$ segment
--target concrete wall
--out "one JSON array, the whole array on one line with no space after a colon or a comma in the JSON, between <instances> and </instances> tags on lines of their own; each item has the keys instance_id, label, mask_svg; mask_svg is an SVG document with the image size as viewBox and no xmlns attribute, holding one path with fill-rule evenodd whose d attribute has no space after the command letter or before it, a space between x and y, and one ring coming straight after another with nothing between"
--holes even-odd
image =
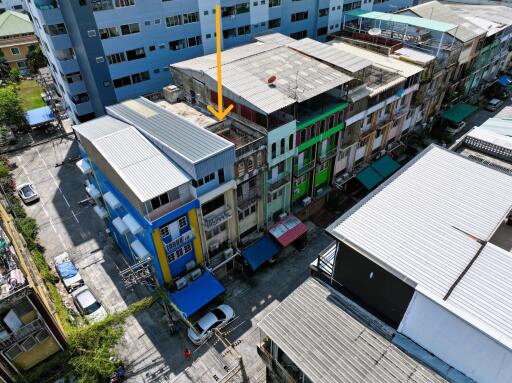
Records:
<instances>
[{"instance_id":1,"label":"concrete wall","mask_svg":"<svg viewBox=\"0 0 512 383\"><path fill-rule=\"evenodd\" d=\"M512 351L506 348L422 294L416 291L400 325L397 330L433 354L474 380L481 383L510 383L512 375Z\"/></svg>"}]
</instances>

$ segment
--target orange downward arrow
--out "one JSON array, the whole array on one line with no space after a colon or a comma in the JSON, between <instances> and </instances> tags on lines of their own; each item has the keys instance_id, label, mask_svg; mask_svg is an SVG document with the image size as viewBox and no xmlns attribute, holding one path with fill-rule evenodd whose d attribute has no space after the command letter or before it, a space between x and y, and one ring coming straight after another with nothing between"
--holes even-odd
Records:
<instances>
[{"instance_id":1,"label":"orange downward arrow","mask_svg":"<svg viewBox=\"0 0 512 383\"><path fill-rule=\"evenodd\" d=\"M213 106L209 105L207 107L210 112L219 120L223 120L229 113L232 109L234 105L230 105L225 109L223 109L222 82L221 54L221 42L220 37L221 33L220 28L220 6L218 3L215 8L216 20L216 50L217 72L217 95L218 111Z\"/></svg>"}]
</instances>

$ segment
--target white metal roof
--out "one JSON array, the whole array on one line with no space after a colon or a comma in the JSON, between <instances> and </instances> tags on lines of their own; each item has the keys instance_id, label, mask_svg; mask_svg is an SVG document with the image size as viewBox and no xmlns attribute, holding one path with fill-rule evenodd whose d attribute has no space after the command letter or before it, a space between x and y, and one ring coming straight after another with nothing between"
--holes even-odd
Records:
<instances>
[{"instance_id":1,"label":"white metal roof","mask_svg":"<svg viewBox=\"0 0 512 383\"><path fill-rule=\"evenodd\" d=\"M406 78L422 71L424 69L417 65L411 64L399 59L384 55L364 49L336 40L334 40L328 43L328 44L344 52L367 59L377 67L379 67L388 71L394 72Z\"/></svg>"},{"instance_id":2,"label":"white metal roof","mask_svg":"<svg viewBox=\"0 0 512 383\"><path fill-rule=\"evenodd\" d=\"M294 41L286 45L289 47L305 54L343 69L349 72L354 73L372 65L372 62L366 59L348 52L339 52L330 45L319 42L309 38L303 38L305 39Z\"/></svg>"},{"instance_id":3,"label":"white metal roof","mask_svg":"<svg viewBox=\"0 0 512 383\"><path fill-rule=\"evenodd\" d=\"M472 137L482 141L484 141L500 147L512 150L512 136L503 135L495 132L490 129L486 129L485 124L481 127L477 127L468 132L467 137ZM512 120L510 123L510 129L512 134Z\"/></svg>"},{"instance_id":4,"label":"white metal roof","mask_svg":"<svg viewBox=\"0 0 512 383\"><path fill-rule=\"evenodd\" d=\"M483 245L481 241L488 241L512 207L512 177L506 174L439 147L431 146L410 163L346 213L328 228L333 235L421 292L450 310L451 306L442 300ZM479 272L487 274L495 271L481 268ZM469 315L461 317L471 323L473 317ZM502 303L512 307L512 299ZM491 279L492 275L481 276ZM512 283L508 290L512 293Z\"/></svg>"},{"instance_id":5,"label":"white metal roof","mask_svg":"<svg viewBox=\"0 0 512 383\"><path fill-rule=\"evenodd\" d=\"M414 49L405 47L397 50L394 53L395 56L402 57L406 60L412 61L418 64L423 65L427 64L434 60L436 57Z\"/></svg>"},{"instance_id":6,"label":"white metal roof","mask_svg":"<svg viewBox=\"0 0 512 383\"><path fill-rule=\"evenodd\" d=\"M272 311L257 324L301 370L314 383L342 383L365 382L394 383L398 382L409 383L440 383L446 381L399 349L388 340L347 311L343 299L334 291L313 278L309 278Z\"/></svg>"},{"instance_id":7,"label":"white metal roof","mask_svg":"<svg viewBox=\"0 0 512 383\"><path fill-rule=\"evenodd\" d=\"M73 127L79 136L90 142L133 192L142 203L182 185L188 182L190 178L157 149L140 133L132 126L109 116L104 116Z\"/></svg>"},{"instance_id":8,"label":"white metal roof","mask_svg":"<svg viewBox=\"0 0 512 383\"><path fill-rule=\"evenodd\" d=\"M254 37L258 41L266 43L271 43L279 45L285 45L298 41L290 37L280 33L276 32L272 33L268 33L257 36Z\"/></svg>"},{"instance_id":9,"label":"white metal roof","mask_svg":"<svg viewBox=\"0 0 512 383\"><path fill-rule=\"evenodd\" d=\"M491 118L485 121L478 129L489 131L502 136L507 137L512 137L512 107L505 112L511 114L509 115L503 114L498 117L500 118Z\"/></svg>"},{"instance_id":10,"label":"white metal roof","mask_svg":"<svg viewBox=\"0 0 512 383\"><path fill-rule=\"evenodd\" d=\"M446 306L458 315L463 317L475 326L512 350L512 253L488 243L464 276L456 286L446 302Z\"/></svg>"}]
</instances>

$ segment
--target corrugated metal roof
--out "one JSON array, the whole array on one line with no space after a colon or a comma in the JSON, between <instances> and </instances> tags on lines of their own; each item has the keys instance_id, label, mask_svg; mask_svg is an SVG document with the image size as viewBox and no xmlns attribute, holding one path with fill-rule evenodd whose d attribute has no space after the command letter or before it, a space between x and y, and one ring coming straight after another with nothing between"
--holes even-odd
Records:
<instances>
[{"instance_id":1,"label":"corrugated metal roof","mask_svg":"<svg viewBox=\"0 0 512 383\"><path fill-rule=\"evenodd\" d=\"M79 136L89 141L103 157L138 198L143 202L147 201L170 190L174 189L188 182L190 178L159 151L140 133L132 126L108 116L104 116L73 127ZM101 167L101 163L96 165Z\"/></svg>"},{"instance_id":2,"label":"corrugated metal roof","mask_svg":"<svg viewBox=\"0 0 512 383\"><path fill-rule=\"evenodd\" d=\"M512 205L512 177L476 163L447 150L432 146L419 155L414 162L394 176L343 216L329 228L330 232L342 241L348 241L390 268L398 272L438 297L443 297L480 247L479 243L465 233L487 241Z\"/></svg>"},{"instance_id":3,"label":"corrugated metal roof","mask_svg":"<svg viewBox=\"0 0 512 383\"><path fill-rule=\"evenodd\" d=\"M423 383L440 383L446 381L403 352L382 336L349 313L335 291L330 289L314 279L309 278L292 293L260 322L259 326L307 376L314 383L392 382Z\"/></svg>"},{"instance_id":4,"label":"corrugated metal roof","mask_svg":"<svg viewBox=\"0 0 512 383\"><path fill-rule=\"evenodd\" d=\"M407 11L411 11L429 22L435 20L455 24L457 28L448 30L448 33L463 42L467 42L487 32L475 25L463 17L460 16L449 7L436 1L430 1L410 8Z\"/></svg>"},{"instance_id":5,"label":"corrugated metal roof","mask_svg":"<svg viewBox=\"0 0 512 383\"><path fill-rule=\"evenodd\" d=\"M489 243L484 248L472 266L453 290L446 303L447 307L466 319L476 327L485 332L512 350L512 253Z\"/></svg>"},{"instance_id":6,"label":"corrugated metal roof","mask_svg":"<svg viewBox=\"0 0 512 383\"><path fill-rule=\"evenodd\" d=\"M479 24L487 29L487 35L489 36L498 32L512 24L512 9L506 6L490 5L472 5L460 3L446 3L445 5L449 7L453 11L457 13L457 14L466 18L474 24ZM485 21L489 21L496 24L493 25L488 24ZM484 23L480 21L485 20Z\"/></svg>"},{"instance_id":7,"label":"corrugated metal roof","mask_svg":"<svg viewBox=\"0 0 512 383\"><path fill-rule=\"evenodd\" d=\"M255 37L256 40L262 42L266 43L270 43L280 45L285 45L298 41L288 36L276 32L274 33L269 33L260 35Z\"/></svg>"},{"instance_id":8,"label":"corrugated metal roof","mask_svg":"<svg viewBox=\"0 0 512 383\"><path fill-rule=\"evenodd\" d=\"M134 126L152 141L156 140L158 144L163 145L173 153L172 159L185 169L190 175L195 172L189 167L222 152L231 150L234 162L234 144L215 134L194 124L178 115L167 110L142 97L135 100L127 101L106 107L107 113Z\"/></svg>"},{"instance_id":9,"label":"corrugated metal roof","mask_svg":"<svg viewBox=\"0 0 512 383\"><path fill-rule=\"evenodd\" d=\"M406 78L422 71L424 69L417 65L411 64L399 59L384 55L364 49L336 40L334 40L328 43L328 44L344 52L367 59L377 67L396 73Z\"/></svg>"},{"instance_id":10,"label":"corrugated metal roof","mask_svg":"<svg viewBox=\"0 0 512 383\"><path fill-rule=\"evenodd\" d=\"M485 128L485 123L480 127L475 128L468 132L467 137L472 137L482 141L484 141L500 147L505 148L512 150L512 136L508 136L497 133L490 129L489 130ZM512 130L512 120L509 125L509 129Z\"/></svg>"},{"instance_id":11,"label":"corrugated metal roof","mask_svg":"<svg viewBox=\"0 0 512 383\"><path fill-rule=\"evenodd\" d=\"M504 106L496 115L495 113L494 118L498 119L511 120L512 118L512 106Z\"/></svg>"},{"instance_id":12,"label":"corrugated metal roof","mask_svg":"<svg viewBox=\"0 0 512 383\"><path fill-rule=\"evenodd\" d=\"M509 137L512 137L512 107L507 110L501 110L506 112L504 113L495 115L495 118L491 118L485 121L480 127L480 128L485 130L494 132L494 133ZM510 112L510 115L505 114ZM496 117L499 116L499 118Z\"/></svg>"},{"instance_id":13,"label":"corrugated metal roof","mask_svg":"<svg viewBox=\"0 0 512 383\"><path fill-rule=\"evenodd\" d=\"M28 33L34 33L34 29L28 15L18 12L8 10L0 15L0 36L8 36L21 34Z\"/></svg>"},{"instance_id":14,"label":"corrugated metal roof","mask_svg":"<svg viewBox=\"0 0 512 383\"><path fill-rule=\"evenodd\" d=\"M231 50L226 51L227 55L223 54L223 86L227 90L226 97L230 91L233 95L238 96L263 113L269 114L297 102L302 102L350 81L352 78L333 68L317 60L284 46L279 46L275 44L258 42L240 47L236 53ZM173 64L171 67L185 71L192 71L192 75L197 77L215 89L217 76L216 67L207 55L200 60L195 59ZM278 79L270 86L266 80L274 74Z\"/></svg>"},{"instance_id":15,"label":"corrugated metal roof","mask_svg":"<svg viewBox=\"0 0 512 383\"><path fill-rule=\"evenodd\" d=\"M431 146L335 222L327 229L338 239L357 249L362 254L405 281L424 294L443 305L444 297L482 246L480 241L488 241L512 207L512 177L506 174L439 147ZM461 318L470 322L473 316L469 315ZM512 306L512 300L507 300L505 304ZM450 311L450 304L444 304ZM512 284L509 289L512 293Z\"/></svg>"},{"instance_id":16,"label":"corrugated metal roof","mask_svg":"<svg viewBox=\"0 0 512 383\"><path fill-rule=\"evenodd\" d=\"M305 37L304 39L292 42L287 45L289 47L307 55L336 66L352 73L357 72L371 65L372 62L361 57L347 52L342 53L338 51L331 46Z\"/></svg>"},{"instance_id":17,"label":"corrugated metal roof","mask_svg":"<svg viewBox=\"0 0 512 383\"><path fill-rule=\"evenodd\" d=\"M429 63L435 59L436 57L414 49L405 47L399 49L394 52L395 55L403 57L404 59L412 61L419 64L424 65Z\"/></svg>"},{"instance_id":18,"label":"corrugated metal roof","mask_svg":"<svg viewBox=\"0 0 512 383\"><path fill-rule=\"evenodd\" d=\"M447 32L457 27L457 23L446 22L440 19L435 19L425 20L425 19L412 16L382 12L359 10L344 12L344 16L353 16L370 19L385 21L396 23L400 23L441 32Z\"/></svg>"}]
</instances>

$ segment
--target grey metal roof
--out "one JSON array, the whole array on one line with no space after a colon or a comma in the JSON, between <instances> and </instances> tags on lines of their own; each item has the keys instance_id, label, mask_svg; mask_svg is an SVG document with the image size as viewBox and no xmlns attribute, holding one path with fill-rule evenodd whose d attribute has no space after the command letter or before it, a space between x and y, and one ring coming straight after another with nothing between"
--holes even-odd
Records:
<instances>
[{"instance_id":1,"label":"grey metal roof","mask_svg":"<svg viewBox=\"0 0 512 383\"><path fill-rule=\"evenodd\" d=\"M337 70L313 58L287 47L271 43L256 42L223 52L222 66L223 86L227 97L239 97L258 110L263 113L269 114L292 104L309 99L350 81L352 78ZM206 83L210 88L216 88L217 71L213 59L213 55L203 57L174 64L172 67L185 72L201 81ZM267 81L273 74L278 78L271 86Z\"/></svg>"},{"instance_id":2,"label":"grey metal roof","mask_svg":"<svg viewBox=\"0 0 512 383\"><path fill-rule=\"evenodd\" d=\"M508 107L508 110L505 108L493 118L487 120L479 127L482 129L494 132L494 133L509 137L512 137L512 107Z\"/></svg>"},{"instance_id":3,"label":"grey metal roof","mask_svg":"<svg viewBox=\"0 0 512 383\"><path fill-rule=\"evenodd\" d=\"M349 313L335 291L327 287L313 278L309 278L292 293L260 322L259 326L307 376L314 383L338 383L369 382L440 383L446 381L399 349L389 341Z\"/></svg>"},{"instance_id":4,"label":"grey metal roof","mask_svg":"<svg viewBox=\"0 0 512 383\"><path fill-rule=\"evenodd\" d=\"M495 119L510 120L512 120L512 106L505 106L496 114L494 116ZM512 135L512 134L506 134L508 135Z\"/></svg>"},{"instance_id":5,"label":"grey metal roof","mask_svg":"<svg viewBox=\"0 0 512 383\"><path fill-rule=\"evenodd\" d=\"M427 54L418 50L409 48L408 47L404 47L394 51L394 56L403 57L408 61L412 61L415 63L422 65L428 64L436 58L435 56Z\"/></svg>"},{"instance_id":6,"label":"grey metal roof","mask_svg":"<svg viewBox=\"0 0 512 383\"><path fill-rule=\"evenodd\" d=\"M273 33L268 33L257 36L255 36L255 40L266 43L270 43L280 45L285 45L298 41L290 37L280 33L277 32Z\"/></svg>"},{"instance_id":7,"label":"grey metal roof","mask_svg":"<svg viewBox=\"0 0 512 383\"><path fill-rule=\"evenodd\" d=\"M161 107L143 97L133 100L129 100L106 108L108 114L124 121L134 126L169 156L188 173L193 176L201 177L204 175L196 175L195 165L223 152L229 152L230 158L226 159L234 163L234 144L211 132L194 124L188 120Z\"/></svg>"},{"instance_id":8,"label":"grey metal roof","mask_svg":"<svg viewBox=\"0 0 512 383\"><path fill-rule=\"evenodd\" d=\"M478 24L488 30L487 35L491 35L512 24L512 10L510 7L495 5L472 5L461 3L446 3L445 5L458 14L466 18L474 24ZM489 21L496 24L493 25L489 24L486 25L485 21Z\"/></svg>"},{"instance_id":9,"label":"grey metal roof","mask_svg":"<svg viewBox=\"0 0 512 383\"><path fill-rule=\"evenodd\" d=\"M304 39L295 41L286 45L289 47L307 55L336 66L351 73L355 73L363 69L372 65L372 62L361 57L347 52L341 52L331 46L305 37Z\"/></svg>"},{"instance_id":10,"label":"grey metal roof","mask_svg":"<svg viewBox=\"0 0 512 383\"><path fill-rule=\"evenodd\" d=\"M87 140L101 155L107 164L95 163L100 169L105 165L109 165L142 203L170 190L174 189L190 181L190 178L166 157L132 126L108 116L104 116L75 126L74 129L82 139Z\"/></svg>"},{"instance_id":11,"label":"grey metal roof","mask_svg":"<svg viewBox=\"0 0 512 383\"><path fill-rule=\"evenodd\" d=\"M463 42L467 42L481 35L486 33L486 31L480 28L463 17L460 16L448 6L440 3L437 1L430 1L407 9L423 18L441 21L458 25L457 28L448 32L451 35Z\"/></svg>"},{"instance_id":12,"label":"grey metal roof","mask_svg":"<svg viewBox=\"0 0 512 383\"><path fill-rule=\"evenodd\" d=\"M443 302L444 297L480 249L482 241L488 241L512 207L512 176L470 160L456 153L432 145L410 163L346 213L328 228L329 232L341 241L357 249L362 254L415 288L420 292L437 302ZM472 307L467 307L461 318L472 323ZM512 305L512 299L502 303ZM451 305L444 305L450 310Z\"/></svg>"}]
</instances>

